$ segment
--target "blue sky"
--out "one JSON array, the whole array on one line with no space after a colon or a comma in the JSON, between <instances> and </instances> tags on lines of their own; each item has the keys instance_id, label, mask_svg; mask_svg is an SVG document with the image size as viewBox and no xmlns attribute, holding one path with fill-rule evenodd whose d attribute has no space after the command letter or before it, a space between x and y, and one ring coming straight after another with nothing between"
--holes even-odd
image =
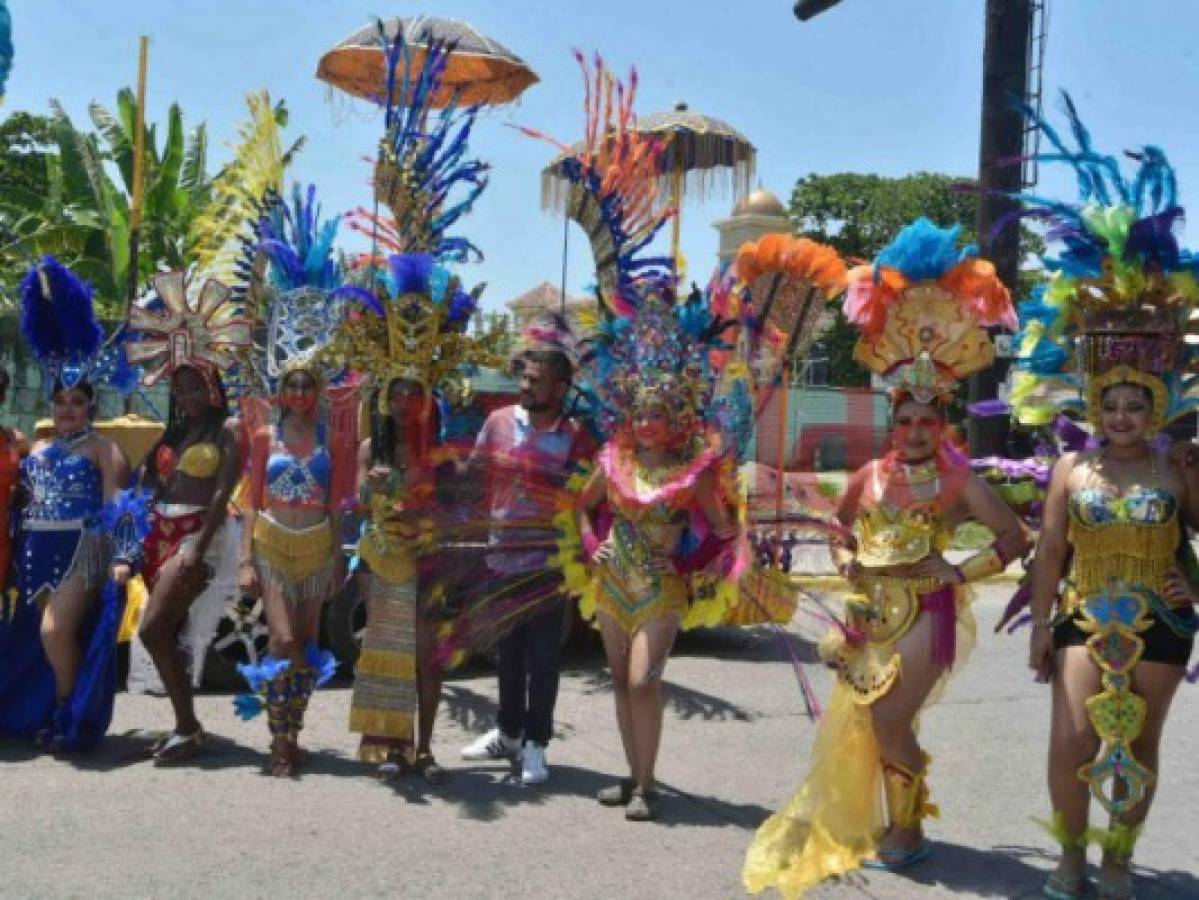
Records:
<instances>
[{"instance_id":1,"label":"blue sky","mask_svg":"<svg viewBox=\"0 0 1199 900\"><path fill-rule=\"evenodd\" d=\"M806 24L794 19L791 0L462 0L418 3L347 0L11 0L16 57L4 109L46 110L48 98L59 98L79 124L87 123L86 104L95 97L111 105L119 87L135 83L138 34L151 36L150 117L161 120L171 100L181 103L188 123L208 121L214 166L224 157L244 112L244 93L262 88L287 101L293 116L287 133L310 138L290 177L318 185L327 213L369 203L367 164L382 128L375 110L335 95L313 75L320 53L375 16L426 13L467 20L520 54L541 77L519 103L483 114L475 131L474 152L494 165L492 183L462 230L483 250L486 260L464 272L466 282L488 281L485 305L494 307L542 281L560 279L562 224L539 209L539 172L553 152L508 125L529 125L570 142L582 130L581 81L570 49L598 50L620 71L635 63L641 76L638 110L643 114L672 107L677 100L726 120L750 137L758 148L758 182L786 200L795 179L805 174L851 171L898 175L924 170L971 176L977 168L984 0L848 0ZM1100 147L1115 150L1153 143L1164 148L1178 171L1184 199L1199 197L1199 121L1190 102L1199 84L1194 35L1199 34L1199 4L1178 0L1132 3L1092 0L1052 0L1045 80L1048 104L1062 87L1071 90ZM729 213L731 199L683 205L683 245L694 277L705 278L714 260L717 236L710 222ZM590 258L581 233L573 234L568 290L578 293L590 279ZM1066 177L1043 171L1042 192L1073 190Z\"/></svg>"}]
</instances>

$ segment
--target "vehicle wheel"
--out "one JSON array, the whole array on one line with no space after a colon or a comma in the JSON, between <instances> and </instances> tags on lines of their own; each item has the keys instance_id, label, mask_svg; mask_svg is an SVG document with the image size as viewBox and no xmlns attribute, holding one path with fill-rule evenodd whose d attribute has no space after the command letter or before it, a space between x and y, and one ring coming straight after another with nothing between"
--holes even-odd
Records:
<instances>
[{"instance_id":1,"label":"vehicle wheel","mask_svg":"<svg viewBox=\"0 0 1199 900\"><path fill-rule=\"evenodd\" d=\"M268 636L262 600L253 598L243 597L229 604L225 615L219 623L215 637L208 649L205 662L204 682L207 687L217 690L234 691L246 689L246 683L237 669L238 664L256 663L268 653Z\"/></svg>"},{"instance_id":2,"label":"vehicle wheel","mask_svg":"<svg viewBox=\"0 0 1199 900\"><path fill-rule=\"evenodd\" d=\"M367 614L365 601L359 590L359 578L352 575L331 602L326 605L323 616L323 643L336 657L343 672L351 673L360 653L363 636L365 632Z\"/></svg>"}]
</instances>

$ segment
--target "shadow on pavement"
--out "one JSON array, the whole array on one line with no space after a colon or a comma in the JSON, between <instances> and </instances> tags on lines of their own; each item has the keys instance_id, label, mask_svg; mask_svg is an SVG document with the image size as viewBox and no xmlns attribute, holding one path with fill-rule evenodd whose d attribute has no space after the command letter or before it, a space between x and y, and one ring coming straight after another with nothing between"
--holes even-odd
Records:
<instances>
[{"instance_id":1,"label":"shadow on pavement","mask_svg":"<svg viewBox=\"0 0 1199 900\"><path fill-rule=\"evenodd\" d=\"M989 853L937 842L936 847L965 852L967 856L976 858L945 864L957 866L980 865L999 865L1003 864L989 861L1004 860L1033 871L1032 880L1018 885L1024 889L1022 893L1008 893L1001 891L983 896L1039 897L1041 885L1056 861L1056 854L1040 848L1017 845L999 846ZM1168 898L1199 897L1199 879L1193 873L1181 870L1163 871L1133 864L1135 895L1144 900L1164 900ZM939 883L951 887L963 883L940 878L935 882L915 878L925 883ZM1093 883L1098 874L1097 866L1091 865L1089 876ZM1038 867L1028 866L1026 858L1043 863ZM977 885L967 884L971 889L982 892Z\"/></svg>"},{"instance_id":2,"label":"shadow on pavement","mask_svg":"<svg viewBox=\"0 0 1199 900\"><path fill-rule=\"evenodd\" d=\"M493 763L478 763L449 769L449 777L443 785L432 786L413 773L384 784L410 803L426 804L435 799L457 805L462 817L480 821L495 821L504 817L509 808L525 804L542 805L564 796L593 800L600 790L614 783L618 776L572 765L551 764L551 780L544 785L527 787L520 783L519 767L498 761ZM663 783L660 787L661 794L659 826L723 827L731 824L753 831L771 812L755 804L739 804L711 796L682 793ZM624 817L621 809L607 810L615 820Z\"/></svg>"},{"instance_id":3,"label":"shadow on pavement","mask_svg":"<svg viewBox=\"0 0 1199 900\"><path fill-rule=\"evenodd\" d=\"M901 877L917 884L934 885L956 892L966 892L982 897L1020 898L1041 896L1041 888L1054 859L1047 851L1038 848L1019 846L1004 846L987 850L960 845L936 839L932 841L933 854L927 861L892 877ZM1029 859L1041 862L1039 866L1030 864Z\"/></svg>"},{"instance_id":4,"label":"shadow on pavement","mask_svg":"<svg viewBox=\"0 0 1199 900\"><path fill-rule=\"evenodd\" d=\"M118 734L109 734L95 751L85 754L62 756L61 760L83 771L110 771L140 764L152 765L151 746L163 734L144 730L137 730ZM194 757L172 764L169 768L190 768L206 770L261 766L266 756L254 748L236 742L224 736L209 734L202 748Z\"/></svg>"},{"instance_id":5,"label":"shadow on pavement","mask_svg":"<svg viewBox=\"0 0 1199 900\"><path fill-rule=\"evenodd\" d=\"M759 715L720 697L680 685L664 678L663 682L666 707L682 719L688 720L698 716L706 721L754 721ZM611 678L608 670L604 668L587 672L581 675L584 684L583 691L586 695L611 692Z\"/></svg>"},{"instance_id":6,"label":"shadow on pavement","mask_svg":"<svg viewBox=\"0 0 1199 900\"><path fill-rule=\"evenodd\" d=\"M472 733L483 733L494 727L498 707L496 701L490 696L486 696L467 687L444 683L442 690L441 706L455 724Z\"/></svg>"}]
</instances>

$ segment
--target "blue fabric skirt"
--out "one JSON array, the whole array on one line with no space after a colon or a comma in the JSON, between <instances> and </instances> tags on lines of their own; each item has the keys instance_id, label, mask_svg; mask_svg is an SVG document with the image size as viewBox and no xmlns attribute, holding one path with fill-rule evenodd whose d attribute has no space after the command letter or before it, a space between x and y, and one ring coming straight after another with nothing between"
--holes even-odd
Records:
<instances>
[{"instance_id":1,"label":"blue fabric skirt","mask_svg":"<svg viewBox=\"0 0 1199 900\"><path fill-rule=\"evenodd\" d=\"M16 602L6 601L0 619L0 737L31 738L45 728L51 728L60 747L67 751L85 751L100 743L111 721L117 684L117 639L126 601L124 588L105 581L97 604L85 622L82 642L84 653L74 692L63 704L56 704L54 675L44 652L40 632L43 606L22 591ZM23 541L18 544L19 582L22 588L33 584L35 592L51 581L56 587L70 572L80 544L80 532L39 532L37 538L53 537L57 540L34 540L30 556L24 553L31 548ZM25 567L26 560L63 560L62 572L56 580Z\"/></svg>"}]
</instances>

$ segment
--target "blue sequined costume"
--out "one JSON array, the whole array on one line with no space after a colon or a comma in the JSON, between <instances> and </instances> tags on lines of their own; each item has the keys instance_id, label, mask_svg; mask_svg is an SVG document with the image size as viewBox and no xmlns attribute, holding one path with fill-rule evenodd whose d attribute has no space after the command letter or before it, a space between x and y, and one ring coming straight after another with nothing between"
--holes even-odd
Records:
<instances>
[{"instance_id":1,"label":"blue sequined costume","mask_svg":"<svg viewBox=\"0 0 1199 900\"><path fill-rule=\"evenodd\" d=\"M58 750L87 750L101 740L111 720L116 686L116 639L124 608L125 592L106 580L112 540L101 520L102 478L92 460L74 450L81 440L58 440L22 461L20 479L28 503L20 515L15 545L19 594L9 617L0 622L0 735L26 738L46 736ZM54 675L44 652L40 631L45 600L70 577L80 575L89 592L104 584L100 599L85 621L81 641L84 651L72 696L57 702Z\"/></svg>"},{"instance_id":2,"label":"blue sequined costume","mask_svg":"<svg viewBox=\"0 0 1199 900\"><path fill-rule=\"evenodd\" d=\"M18 559L20 595L26 603L35 603L59 588L69 575L81 574L88 588L94 588L98 574L96 562L100 559L98 534L86 530L94 525L102 503L101 473L89 458L73 451L76 442L59 440L24 460L21 466L21 485L29 501L21 517Z\"/></svg>"}]
</instances>

